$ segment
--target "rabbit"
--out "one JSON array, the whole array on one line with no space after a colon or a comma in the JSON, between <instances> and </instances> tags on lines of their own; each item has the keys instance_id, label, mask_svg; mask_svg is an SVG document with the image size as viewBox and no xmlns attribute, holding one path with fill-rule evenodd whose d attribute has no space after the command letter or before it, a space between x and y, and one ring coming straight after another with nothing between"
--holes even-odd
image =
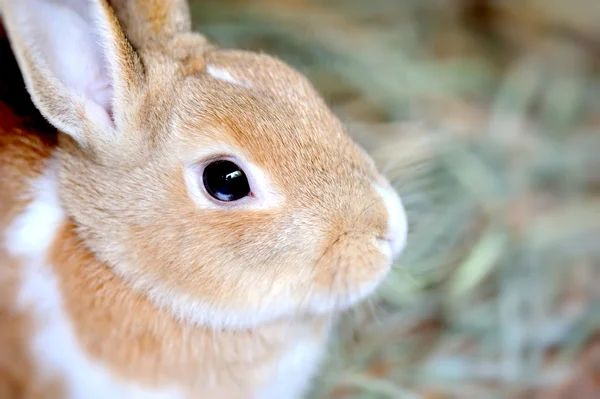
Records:
<instances>
[{"instance_id":1,"label":"rabbit","mask_svg":"<svg viewBox=\"0 0 600 399\"><path fill-rule=\"evenodd\" d=\"M343 125L304 76L273 56L219 47L192 30L189 6L182 0L0 0L2 19L12 54L2 50L2 76L0 91L0 394L4 398L130 399L229 398L291 399L305 397L318 374L337 315L364 300L378 287L405 246L408 224L402 200L368 155L346 133Z\"/></svg>"}]
</instances>

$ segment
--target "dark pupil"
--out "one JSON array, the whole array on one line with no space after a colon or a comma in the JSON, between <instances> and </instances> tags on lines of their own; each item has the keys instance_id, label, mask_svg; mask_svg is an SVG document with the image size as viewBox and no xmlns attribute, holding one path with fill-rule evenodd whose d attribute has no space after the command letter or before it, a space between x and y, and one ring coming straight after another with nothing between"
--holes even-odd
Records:
<instances>
[{"instance_id":1,"label":"dark pupil","mask_svg":"<svg viewBox=\"0 0 600 399\"><path fill-rule=\"evenodd\" d=\"M236 201L250 194L250 189L249 184L245 174L235 163L223 160L211 163L205 167L203 174L203 182L206 189L211 196L221 201Z\"/></svg>"}]
</instances>

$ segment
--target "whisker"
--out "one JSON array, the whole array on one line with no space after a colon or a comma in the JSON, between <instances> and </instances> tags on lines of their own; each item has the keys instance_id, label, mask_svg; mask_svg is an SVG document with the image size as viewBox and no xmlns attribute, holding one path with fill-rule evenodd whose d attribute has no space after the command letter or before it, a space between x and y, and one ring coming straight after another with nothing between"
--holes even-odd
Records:
<instances>
[{"instance_id":1,"label":"whisker","mask_svg":"<svg viewBox=\"0 0 600 399\"><path fill-rule=\"evenodd\" d=\"M375 200L374 200L359 213L354 220L352 224L354 226L363 215L372 207L379 201Z\"/></svg>"}]
</instances>

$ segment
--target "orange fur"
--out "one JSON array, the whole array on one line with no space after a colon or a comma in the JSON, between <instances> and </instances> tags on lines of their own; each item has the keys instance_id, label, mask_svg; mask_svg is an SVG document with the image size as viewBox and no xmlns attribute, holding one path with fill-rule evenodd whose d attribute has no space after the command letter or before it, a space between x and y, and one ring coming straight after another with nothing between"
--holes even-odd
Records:
<instances>
[{"instance_id":1,"label":"orange fur","mask_svg":"<svg viewBox=\"0 0 600 399\"><path fill-rule=\"evenodd\" d=\"M89 354L107 364L125 378L144 383L145 387L173 384L188 387L193 397L244 398L247 392L257 389L268 380L277 358L286 348L288 342L300 338L322 340L326 334L324 321L319 318L304 321L300 320L292 325L284 322L255 330L214 332L201 328L182 324L166 311L157 311L149 301L132 290L106 266L98 263L90 252L84 249L73 231L73 225L64 226L53 247L49 260L59 277L61 289L77 334Z\"/></svg>"}]
</instances>

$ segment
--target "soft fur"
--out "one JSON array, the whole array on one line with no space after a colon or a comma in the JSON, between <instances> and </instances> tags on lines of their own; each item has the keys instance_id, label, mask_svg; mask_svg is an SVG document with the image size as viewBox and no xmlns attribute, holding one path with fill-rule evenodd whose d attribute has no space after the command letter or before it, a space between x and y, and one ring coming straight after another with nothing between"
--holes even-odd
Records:
<instances>
[{"instance_id":1,"label":"soft fur","mask_svg":"<svg viewBox=\"0 0 600 399\"><path fill-rule=\"evenodd\" d=\"M1 397L114 398L294 398L303 394L321 359L332 315L366 297L387 274L393 257L404 247L406 221L400 200L366 154L345 135L343 127L304 77L273 57L215 47L192 31L187 4L181 0L93 0L0 0L5 28L28 91L37 109L60 133L56 136L29 110L5 91L0 103L0 230L4 241L0 255L0 327L0 392ZM250 177L253 195L236 203L218 204L204 193L199 171L205 161L219 157L234 158ZM19 75L3 77L13 82Z\"/></svg>"}]
</instances>

